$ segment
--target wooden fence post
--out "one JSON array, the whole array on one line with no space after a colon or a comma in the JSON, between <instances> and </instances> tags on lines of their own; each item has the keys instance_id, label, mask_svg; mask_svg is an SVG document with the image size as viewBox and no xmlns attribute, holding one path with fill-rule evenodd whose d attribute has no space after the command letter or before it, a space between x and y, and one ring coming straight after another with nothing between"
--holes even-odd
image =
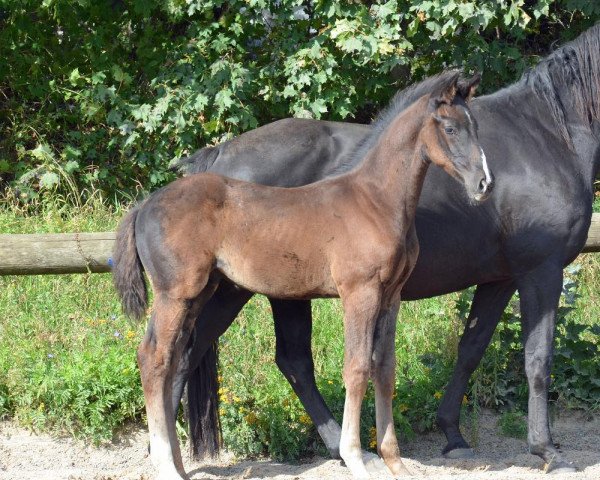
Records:
<instances>
[{"instance_id":1,"label":"wooden fence post","mask_svg":"<svg viewBox=\"0 0 600 480\"><path fill-rule=\"evenodd\" d=\"M109 272L112 252L116 235L114 231L99 233L28 234L10 234L0 235L0 275L66 274L71 273L100 273ZM600 214L593 214L592 221L585 246L582 252L600 252Z\"/></svg>"}]
</instances>

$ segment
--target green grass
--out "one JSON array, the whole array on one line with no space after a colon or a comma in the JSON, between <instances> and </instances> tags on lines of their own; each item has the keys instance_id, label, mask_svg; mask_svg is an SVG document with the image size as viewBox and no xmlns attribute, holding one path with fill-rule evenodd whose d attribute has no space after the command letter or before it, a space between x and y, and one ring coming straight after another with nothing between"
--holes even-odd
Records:
<instances>
[{"instance_id":1,"label":"green grass","mask_svg":"<svg viewBox=\"0 0 600 480\"><path fill-rule=\"evenodd\" d=\"M0 413L35 429L65 432L99 441L111 438L126 421L143 421L143 400L134 353L145 325L133 325L123 317L108 274L0 277ZM293 458L324 449L300 403L274 363L275 340L269 303L258 295L248 304L221 341L221 408L225 442L230 449L241 455L268 454L277 458ZM469 292L402 304L396 341L397 363L397 392L394 401L394 414L399 433L405 437L433 427L436 410L453 365L469 296ZM600 257L592 254L579 257L580 271L574 274L577 308L560 319L553 401L569 406L594 410L600 408L600 390L593 382L600 380L600 357L588 353L598 346L599 333L594 326L600 307L598 292ZM465 402L465 414L481 405L526 409L526 383L523 376L517 312L509 309L472 383ZM0 209L0 233L17 233L114 230L121 211L96 198L76 210L59 204L39 205L32 216L16 207ZM341 369L343 356L342 313L339 301L313 301L313 347L317 382L335 416L341 421L344 397ZM374 413L373 392L369 390L363 408L363 445L369 445L373 439ZM574 307L565 296L563 308Z\"/></svg>"}]
</instances>

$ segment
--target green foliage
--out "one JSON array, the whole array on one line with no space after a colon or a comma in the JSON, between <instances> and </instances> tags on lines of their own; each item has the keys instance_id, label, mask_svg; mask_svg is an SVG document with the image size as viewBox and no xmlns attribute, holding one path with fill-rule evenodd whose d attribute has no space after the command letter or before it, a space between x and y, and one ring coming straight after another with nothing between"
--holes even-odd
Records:
<instances>
[{"instance_id":1,"label":"green foliage","mask_svg":"<svg viewBox=\"0 0 600 480\"><path fill-rule=\"evenodd\" d=\"M125 420L140 419L143 409L143 399L135 356L135 346L141 336L143 325L133 327L119 314L120 307L112 291L110 275L79 275L54 276L0 277L2 320L0 324L0 417L13 416L21 423L36 429L55 429L98 441L111 438ZM90 202L80 209L44 208L34 217L16 215L14 209L1 209L0 222L1 232L41 232L71 230L105 230L115 227L115 211Z\"/></svg>"},{"instance_id":2,"label":"green foliage","mask_svg":"<svg viewBox=\"0 0 600 480\"><path fill-rule=\"evenodd\" d=\"M527 418L525 414L516 410L515 412L504 412L498 421L498 426L502 435L520 439L527 439Z\"/></svg>"},{"instance_id":3,"label":"green foliage","mask_svg":"<svg viewBox=\"0 0 600 480\"><path fill-rule=\"evenodd\" d=\"M395 90L451 65L484 71L484 89L496 89L515 79L526 67L548 52L553 41L570 39L600 18L599 3L576 0L499 1L445 0L397 0L366 2L236 0L232 1L84 0L73 2L65 0L4 0L0 7L0 177L18 188L21 200L57 192L65 195L81 188L119 194L138 188L153 189L172 178L167 169L169 162L209 142L215 142L279 118L291 116L368 121L375 109L385 104Z\"/></svg>"}]
</instances>

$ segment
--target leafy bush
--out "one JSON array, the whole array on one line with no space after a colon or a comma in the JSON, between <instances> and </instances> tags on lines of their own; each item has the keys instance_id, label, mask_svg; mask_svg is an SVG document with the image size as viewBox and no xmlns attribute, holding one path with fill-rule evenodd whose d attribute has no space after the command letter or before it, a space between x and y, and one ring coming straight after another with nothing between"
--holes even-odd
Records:
<instances>
[{"instance_id":1,"label":"leafy bush","mask_svg":"<svg viewBox=\"0 0 600 480\"><path fill-rule=\"evenodd\" d=\"M512 0L508 2L460 0L395 0L372 2L301 1L297 0L268 1L132 0L46 0L4 0L0 8L0 173L4 182L13 182L23 200L57 190L65 194L82 188L120 194L139 185L151 190L169 180L168 162L210 142L217 141L281 117L295 116L366 121L397 89L453 64L483 71L484 90L496 89L515 79L529 65L547 53L554 41L573 38L600 17L600 3L577 0Z\"/></svg>"}]
</instances>

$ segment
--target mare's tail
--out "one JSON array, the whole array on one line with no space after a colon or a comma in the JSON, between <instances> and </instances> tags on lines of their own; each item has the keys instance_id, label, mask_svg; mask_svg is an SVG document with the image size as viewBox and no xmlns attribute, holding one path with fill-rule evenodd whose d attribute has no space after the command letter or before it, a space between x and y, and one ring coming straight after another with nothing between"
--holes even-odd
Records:
<instances>
[{"instance_id":1,"label":"mare's tail","mask_svg":"<svg viewBox=\"0 0 600 480\"><path fill-rule=\"evenodd\" d=\"M139 320L145 315L148 304L148 297L145 279L143 274L144 270L137 251L135 235L135 223L138 212L136 207L125 216L118 227L115 245L113 252L113 276L114 284L121 301L124 313L130 317Z\"/></svg>"},{"instance_id":2,"label":"mare's tail","mask_svg":"<svg viewBox=\"0 0 600 480\"><path fill-rule=\"evenodd\" d=\"M210 147L205 147L195 152L191 155L177 160L170 165L169 169L183 175L188 175L205 172L213 165L219 154L219 146L208 146Z\"/></svg>"},{"instance_id":3,"label":"mare's tail","mask_svg":"<svg viewBox=\"0 0 600 480\"><path fill-rule=\"evenodd\" d=\"M213 457L218 455L221 445L221 427L219 419L219 403L218 392L219 388L218 369L218 343L214 342L202 358L200 364L189 373L187 384L188 416L190 437L190 446L192 455L200 458L208 456Z\"/></svg>"}]
</instances>

